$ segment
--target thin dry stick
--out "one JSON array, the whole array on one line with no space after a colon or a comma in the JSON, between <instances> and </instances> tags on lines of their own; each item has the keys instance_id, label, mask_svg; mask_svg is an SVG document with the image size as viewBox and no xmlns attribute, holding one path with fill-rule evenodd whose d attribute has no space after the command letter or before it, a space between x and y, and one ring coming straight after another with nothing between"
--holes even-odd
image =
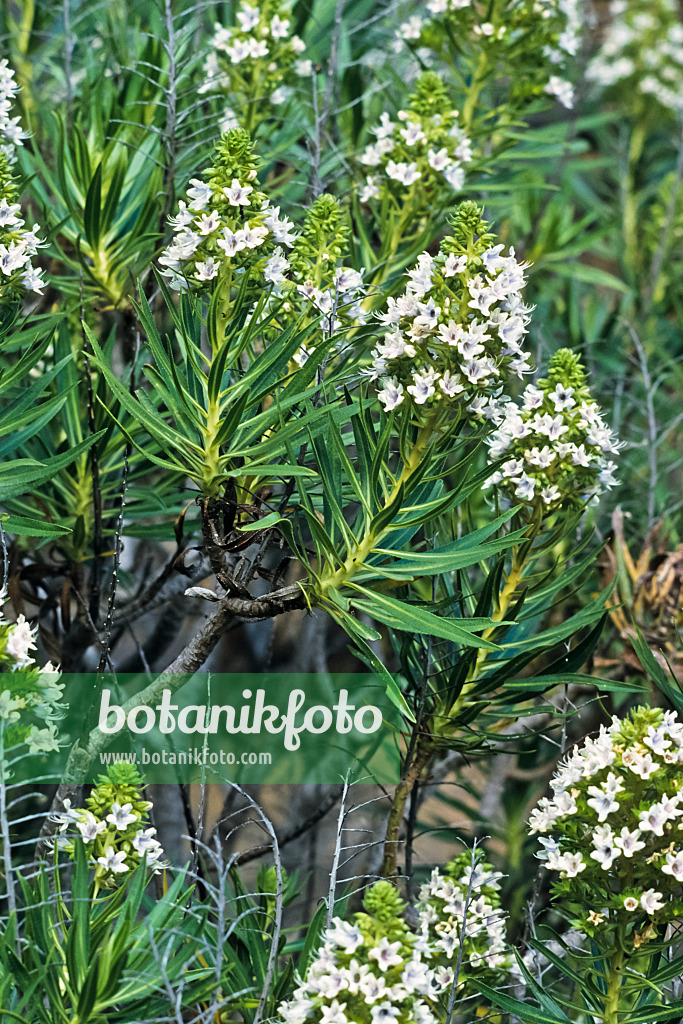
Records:
<instances>
[{"instance_id":1,"label":"thin dry stick","mask_svg":"<svg viewBox=\"0 0 683 1024\"><path fill-rule=\"evenodd\" d=\"M654 387L649 371L646 353L637 332L632 325L628 324L628 329L633 341L638 357L645 390L648 428L648 458L650 481L647 506L647 527L649 531L655 523L655 496L658 479L657 446L657 439L658 431L654 403Z\"/></svg>"},{"instance_id":2,"label":"thin dry stick","mask_svg":"<svg viewBox=\"0 0 683 1024\"><path fill-rule=\"evenodd\" d=\"M344 828L344 823L346 816L346 798L348 793L349 785L348 779L345 779L341 799L341 805L337 821L337 825L334 854L332 866L330 872L330 882L328 894L328 908L326 926L329 930L331 926L334 915L335 897L341 849L342 835Z\"/></svg>"}]
</instances>

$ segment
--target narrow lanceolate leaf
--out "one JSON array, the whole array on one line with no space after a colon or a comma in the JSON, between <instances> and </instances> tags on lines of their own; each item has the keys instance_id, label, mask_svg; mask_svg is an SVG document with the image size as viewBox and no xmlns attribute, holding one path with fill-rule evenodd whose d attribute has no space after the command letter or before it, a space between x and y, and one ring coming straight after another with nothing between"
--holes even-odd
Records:
<instances>
[{"instance_id":1,"label":"narrow lanceolate leaf","mask_svg":"<svg viewBox=\"0 0 683 1024\"><path fill-rule=\"evenodd\" d=\"M72 532L70 528L57 524L18 515L0 514L3 528L7 533L11 533L17 536L49 537L54 536L61 536Z\"/></svg>"},{"instance_id":2,"label":"narrow lanceolate leaf","mask_svg":"<svg viewBox=\"0 0 683 1024\"><path fill-rule=\"evenodd\" d=\"M436 615L428 610L415 605L409 605L385 594L376 593L351 582L350 587L364 595L363 599L352 597L350 602L353 607L367 614L388 626L408 633L435 636L469 647L475 647L490 650L500 650L499 646L473 634L497 624L486 618L469 619L465 618L457 619Z\"/></svg>"}]
</instances>

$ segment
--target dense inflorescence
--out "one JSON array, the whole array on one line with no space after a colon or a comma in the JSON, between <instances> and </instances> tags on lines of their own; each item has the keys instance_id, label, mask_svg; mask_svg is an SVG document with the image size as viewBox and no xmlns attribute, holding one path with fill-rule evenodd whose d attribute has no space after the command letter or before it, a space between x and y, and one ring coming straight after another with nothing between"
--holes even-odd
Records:
<instances>
[{"instance_id":1,"label":"dense inflorescence","mask_svg":"<svg viewBox=\"0 0 683 1024\"><path fill-rule=\"evenodd\" d=\"M415 267L408 272L409 282L403 295L388 300L387 309L378 316L387 329L382 342L374 349L371 377L382 380L378 398L388 411L404 403L423 410L446 402L462 408L472 417L497 418L502 410L501 392L510 375L519 378L530 371L529 354L521 349L531 311L522 303L526 264L518 261L513 250L504 256L502 244L497 245L476 204L469 202L461 204L452 221L452 234L443 241L437 257L422 253Z\"/></svg>"},{"instance_id":2,"label":"dense inflorescence","mask_svg":"<svg viewBox=\"0 0 683 1024\"><path fill-rule=\"evenodd\" d=\"M404 906L392 884L387 881L378 881L366 894L363 913L357 913L351 923L336 917L324 935L322 946L289 1000L280 1006L278 1017L288 1024L417 1024L435 1024L436 1020L429 1005L452 985L453 971L448 966L431 969L418 949L416 936L411 933L402 916Z\"/></svg>"},{"instance_id":3,"label":"dense inflorescence","mask_svg":"<svg viewBox=\"0 0 683 1024\"><path fill-rule=\"evenodd\" d=\"M602 47L587 68L587 77L598 85L613 92L614 96L634 109L653 104L679 115L683 109L683 26L680 22L678 6L675 0L613 0L609 7L610 21Z\"/></svg>"},{"instance_id":4,"label":"dense inflorescence","mask_svg":"<svg viewBox=\"0 0 683 1024\"><path fill-rule=\"evenodd\" d=\"M15 79L15 71L9 67L7 60L3 58L0 62L0 150L11 164L16 158L15 147L23 145L23 140L28 138L28 133L23 130L20 125L20 116L11 117L12 103L19 91L19 86Z\"/></svg>"},{"instance_id":5,"label":"dense inflorescence","mask_svg":"<svg viewBox=\"0 0 683 1024\"><path fill-rule=\"evenodd\" d=\"M176 235L159 260L173 288L180 290L211 291L218 285L229 291L243 283L245 274L254 288L263 283L263 271L276 244L291 246L294 239L291 221L279 217L279 209L269 208L266 194L260 190L257 174L258 166L249 134L239 127L225 132L217 144L215 161L202 179L191 179L186 201L180 200L178 214L170 219Z\"/></svg>"},{"instance_id":6,"label":"dense inflorescence","mask_svg":"<svg viewBox=\"0 0 683 1024\"><path fill-rule=\"evenodd\" d=\"M481 861L473 867L471 853L465 851L447 864L443 873L434 868L429 880L421 886L416 906L421 949L432 970L446 968L455 969L459 956L461 960L456 992L459 1002L477 996L477 980L498 987L503 987L512 968L512 958L507 951L505 915L500 906L498 876L490 864Z\"/></svg>"},{"instance_id":7,"label":"dense inflorescence","mask_svg":"<svg viewBox=\"0 0 683 1024\"><path fill-rule=\"evenodd\" d=\"M149 812L153 805L141 797L143 783L135 765L120 763L108 767L106 775L101 775L82 808L71 808L70 802L65 802L65 810L56 816L62 833L57 840L59 848L73 854L75 841L83 841L91 865L95 872L95 882L102 888L113 888L144 861L153 871L161 870L163 853L160 843L154 837L157 831L149 824Z\"/></svg>"},{"instance_id":8,"label":"dense inflorescence","mask_svg":"<svg viewBox=\"0 0 683 1024\"><path fill-rule=\"evenodd\" d=\"M219 93L225 96L228 105L223 115L224 129L240 124L253 130L257 122L266 117L290 98L298 79L311 76L313 69L311 61L301 57L306 48L304 42L291 31L291 15L287 8L277 0L265 0L254 6L242 1L235 14L236 24L230 27L216 23L205 68L205 78L199 89L200 93Z\"/></svg>"},{"instance_id":9,"label":"dense inflorescence","mask_svg":"<svg viewBox=\"0 0 683 1024\"><path fill-rule=\"evenodd\" d=\"M266 281L273 285L272 303L276 323L282 328L288 323L296 322L303 328L314 322L318 324L320 335L329 337L364 322L366 315L361 303L364 292L363 273L345 265L344 261L348 259L348 219L338 200L331 195L323 194L317 198L305 217L301 232L293 243L289 258L279 246L267 262L264 273ZM293 357L300 365L305 361L316 341L315 335Z\"/></svg>"},{"instance_id":10,"label":"dense inflorescence","mask_svg":"<svg viewBox=\"0 0 683 1024\"><path fill-rule=\"evenodd\" d=\"M683 726L676 713L655 708L637 708L625 719L613 718L610 727L601 727L599 735L577 746L561 764L551 784L554 798L543 798L530 816L530 832L543 834L541 858L547 869L561 874L554 893L576 907L577 926L591 935L597 930L620 929L636 947L663 930L666 925L683 914L683 795L681 771L683 760Z\"/></svg>"},{"instance_id":11,"label":"dense inflorescence","mask_svg":"<svg viewBox=\"0 0 683 1024\"><path fill-rule=\"evenodd\" d=\"M403 207L409 200L419 205L436 201L439 196L449 196L461 190L465 181L465 166L474 159L472 144L458 123L458 111L454 109L443 81L438 75L428 71L420 79L406 109L398 111L395 123L385 112L373 132L377 140L367 146L360 156L360 162L371 171L359 192L361 201L387 201L391 207Z\"/></svg>"},{"instance_id":12,"label":"dense inflorescence","mask_svg":"<svg viewBox=\"0 0 683 1024\"><path fill-rule=\"evenodd\" d=\"M0 153L0 303L15 301L20 299L28 292L41 294L46 284L41 271L33 267L32 258L45 243L39 236L40 228L38 224L34 224L31 230L26 229L25 222L21 215L21 206L18 201L17 188L4 153Z\"/></svg>"},{"instance_id":13,"label":"dense inflorescence","mask_svg":"<svg viewBox=\"0 0 683 1024\"><path fill-rule=\"evenodd\" d=\"M0 728L5 749L21 744L27 745L29 754L45 754L59 749L56 722L64 716L62 700L64 685L60 680L60 672L49 662L42 668L37 667L31 652L36 650L36 628L32 627L21 614L15 622L7 622L0 613ZM7 779L7 765L2 765L3 778Z\"/></svg>"},{"instance_id":14,"label":"dense inflorescence","mask_svg":"<svg viewBox=\"0 0 683 1024\"><path fill-rule=\"evenodd\" d=\"M545 510L561 507L581 507L615 484L614 472L617 465L606 456L617 453L619 444L601 416L597 405L591 398L585 373L576 355L567 349L561 349L552 357L547 378L526 386L520 405L511 401L503 407L502 421L487 439L491 460L507 459L489 479L507 499L541 505Z\"/></svg>"},{"instance_id":15,"label":"dense inflorescence","mask_svg":"<svg viewBox=\"0 0 683 1024\"><path fill-rule=\"evenodd\" d=\"M485 64L487 78L503 81L507 92L507 106L514 107L545 93L556 98L565 108L573 107L574 89L568 78L581 41L581 4L578 0L501 0L485 5L469 0L430 0L420 6L420 12L409 17L397 30L397 44L415 47L424 60L439 58L448 61L448 40L457 39L458 52L475 53L480 65ZM523 60L524 74L519 74L519 60Z\"/></svg>"}]
</instances>

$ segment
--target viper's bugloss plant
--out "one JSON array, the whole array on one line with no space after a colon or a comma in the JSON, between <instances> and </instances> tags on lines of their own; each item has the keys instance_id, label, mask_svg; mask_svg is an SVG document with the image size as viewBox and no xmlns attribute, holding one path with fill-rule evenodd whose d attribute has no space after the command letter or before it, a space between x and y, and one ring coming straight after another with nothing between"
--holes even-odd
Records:
<instances>
[{"instance_id":1,"label":"viper's bugloss plant","mask_svg":"<svg viewBox=\"0 0 683 1024\"><path fill-rule=\"evenodd\" d=\"M614 434L604 422L597 404L591 397L585 372L576 354L567 349L561 349L551 359L547 377L526 386L520 406L511 401L503 406L501 423L487 439L491 460L507 459L489 478L487 485L496 485L501 493L513 502L521 501L548 509L580 507L596 500L616 482L614 475L617 464L606 457L610 454L616 455L620 447Z\"/></svg>"},{"instance_id":2,"label":"viper's bugloss plant","mask_svg":"<svg viewBox=\"0 0 683 1024\"><path fill-rule=\"evenodd\" d=\"M556 98L564 107L571 108L575 99L571 77L581 38L582 17L580 0L498 0L485 4L470 0L428 0L398 28L396 36L398 46L409 45L422 60L435 58L456 69L460 62L470 60L476 68L467 91L465 112L469 123L482 90L494 89L491 106L503 97L495 94L496 87L505 97L497 112L509 116L509 110L523 107L531 100L545 94ZM523 58L523 75L517 64Z\"/></svg>"},{"instance_id":3,"label":"viper's bugloss plant","mask_svg":"<svg viewBox=\"0 0 683 1024\"><path fill-rule=\"evenodd\" d=\"M478 998L478 980L501 988L509 983L513 961L507 946L505 913L500 904L500 875L485 860L474 863L470 852L462 852L441 870L434 868L428 880L420 886L416 907L420 947L432 970L447 968L454 972L460 961L456 992L459 1007L466 1002L471 1009L471 1001Z\"/></svg>"},{"instance_id":4,"label":"viper's bugloss plant","mask_svg":"<svg viewBox=\"0 0 683 1024\"><path fill-rule=\"evenodd\" d=\"M60 672L49 662L39 668L30 652L36 650L37 627L32 627L21 614L15 622L7 622L0 613L0 726L3 750L25 743L30 754L48 753L59 748L57 724L63 713L62 701L64 685L60 680ZM6 780L7 765L3 764L0 769Z\"/></svg>"},{"instance_id":5,"label":"viper's bugloss plant","mask_svg":"<svg viewBox=\"0 0 683 1024\"><path fill-rule=\"evenodd\" d=\"M526 264L517 260L513 251L503 256L503 244L497 244L476 203L461 203L451 223L451 234L443 240L437 257L422 253L415 267L408 271L409 282L403 295L388 300L387 309L378 316L388 331L373 352L371 376L382 381L378 396L387 412L404 404L421 417L447 409L462 410L465 416L495 420L502 411L500 396L509 379L530 372L529 353L523 351L522 342L527 330L530 310L522 302Z\"/></svg>"},{"instance_id":6,"label":"viper's bugloss plant","mask_svg":"<svg viewBox=\"0 0 683 1024\"><path fill-rule=\"evenodd\" d=\"M437 1020L429 1005L452 983L453 973L450 967L430 967L424 953L417 949L417 936L410 931L402 915L405 906L393 885L387 881L378 881L368 891L363 902L364 911L356 914L351 922L336 917L325 931L320 949L293 993L293 997L279 1008L279 1018L289 1024L304 1024L309 1021L319 1024L432 1024Z\"/></svg>"},{"instance_id":7,"label":"viper's bugloss plant","mask_svg":"<svg viewBox=\"0 0 683 1024\"><path fill-rule=\"evenodd\" d=\"M94 870L94 881L99 888L113 888L122 883L122 878L143 862L154 871L161 870L163 851L159 842L154 838L157 830L149 824L149 812L154 804L142 798L143 779L134 764L118 763L108 767L106 773L101 776L81 808L73 808L69 805L56 816L61 835L56 840L58 848L74 855L76 838L84 844L90 865Z\"/></svg>"},{"instance_id":8,"label":"viper's bugloss plant","mask_svg":"<svg viewBox=\"0 0 683 1024\"><path fill-rule=\"evenodd\" d=\"M667 925L683 914L683 839L680 820L683 816L680 766L683 761L683 726L675 712L640 707L624 719L614 718L611 725L573 750L562 763L552 782L554 798L544 798L530 817L531 832L541 834L543 865L561 875L554 887L555 899L571 904L576 926L592 935L610 935L616 944L638 949L647 939L662 938Z\"/></svg>"},{"instance_id":9,"label":"viper's bugloss plant","mask_svg":"<svg viewBox=\"0 0 683 1024\"><path fill-rule=\"evenodd\" d=\"M648 110L655 114L680 117L683 106L683 26L680 21L679 10L674 0L613 0L609 5L609 20L602 46L587 68L587 78L605 91L607 96L626 108L629 113L638 117L645 116Z\"/></svg>"},{"instance_id":10,"label":"viper's bugloss plant","mask_svg":"<svg viewBox=\"0 0 683 1024\"><path fill-rule=\"evenodd\" d=\"M264 122L279 114L279 109L287 103L301 78L309 78L312 73L312 62L302 57L306 48L302 39L292 32L292 11L278 0L266 0L254 6L242 1L235 13L235 25L226 26L216 23L204 72L204 78L198 90L200 94L218 94L227 103L223 115L223 127L228 128L240 124L252 133Z\"/></svg>"}]
</instances>

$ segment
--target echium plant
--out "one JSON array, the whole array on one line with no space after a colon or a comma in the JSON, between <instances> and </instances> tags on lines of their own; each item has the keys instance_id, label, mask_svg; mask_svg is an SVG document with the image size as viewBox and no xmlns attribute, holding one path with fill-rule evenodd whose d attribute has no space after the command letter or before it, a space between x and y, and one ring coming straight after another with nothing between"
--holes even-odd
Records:
<instances>
[{"instance_id":1,"label":"echium plant","mask_svg":"<svg viewBox=\"0 0 683 1024\"><path fill-rule=\"evenodd\" d=\"M612 0L609 6L610 22L600 50L590 63L587 70L587 78L594 82L638 118L650 113L680 116L683 106L683 32L677 3L673 0Z\"/></svg>"},{"instance_id":2,"label":"echium plant","mask_svg":"<svg viewBox=\"0 0 683 1024\"><path fill-rule=\"evenodd\" d=\"M288 220L281 221L276 210L266 213L267 197L260 189L257 175L258 163L249 134L243 128L232 128L223 134L216 146L214 162L201 179L192 179L187 194L188 202L180 200L179 211L171 220L175 230L174 238L159 260L173 288L208 294L221 293L220 305L225 318L235 289L246 289L246 293L255 296L259 285L263 285L263 271L276 241L291 245L292 239Z\"/></svg>"},{"instance_id":3,"label":"echium plant","mask_svg":"<svg viewBox=\"0 0 683 1024\"><path fill-rule=\"evenodd\" d=\"M573 105L574 93L570 78L572 62L579 48L582 19L580 0L495 0L488 4L477 0L430 0L419 6L420 12L410 16L397 30L397 42L414 48L421 59L439 60L461 88L464 100L463 111L465 126L469 131L474 118L489 106L486 117L503 118L544 93L557 98L566 108ZM489 93L485 101L481 93Z\"/></svg>"},{"instance_id":4,"label":"echium plant","mask_svg":"<svg viewBox=\"0 0 683 1024\"><path fill-rule=\"evenodd\" d=\"M447 414L494 419L501 414L501 392L509 378L530 372L529 355L522 348L530 311L522 302L521 291L525 282L525 266L513 254L502 255L503 244L494 245L495 239L475 202L462 202L451 222L452 234L445 238L436 257L424 252L408 274L409 282L403 295L390 299L379 320L389 329L373 353L372 375L382 381L378 396L387 412L405 403L419 419L433 422Z\"/></svg>"},{"instance_id":5,"label":"echium plant","mask_svg":"<svg viewBox=\"0 0 683 1024\"><path fill-rule=\"evenodd\" d=\"M430 967L417 947L417 939L401 916L405 906L393 885L387 881L378 881L368 891L363 902L364 912L356 913L351 923L336 917L324 933L322 946L294 991L292 998L279 1007L279 1019L291 1024L436 1024L430 1003L453 982L453 970L448 967Z\"/></svg>"},{"instance_id":6,"label":"echium plant","mask_svg":"<svg viewBox=\"0 0 683 1024\"><path fill-rule=\"evenodd\" d=\"M591 398L586 375L577 355L568 349L561 349L551 359L547 377L527 386L523 394L521 406L512 401L504 405L502 422L487 439L490 456L494 461L506 456L506 462L487 480L487 485L497 485L501 493L515 503L522 502L547 510L567 507L580 508L614 485L616 464L606 456L618 452L620 445L600 414L598 406Z\"/></svg>"},{"instance_id":7,"label":"echium plant","mask_svg":"<svg viewBox=\"0 0 683 1024\"><path fill-rule=\"evenodd\" d=\"M16 158L15 147L23 145L23 141L29 134L20 127L21 116L11 117L12 109L12 101L19 91L19 86L15 79L15 72L8 64L8 60L4 59L0 61L0 150L11 164Z\"/></svg>"},{"instance_id":8,"label":"echium plant","mask_svg":"<svg viewBox=\"0 0 683 1024\"><path fill-rule=\"evenodd\" d=\"M675 712L641 706L622 719L614 717L609 727L602 726L597 737L586 739L565 758L551 784L555 796L541 800L529 819L531 833L539 834L544 849L539 856L547 869L560 874L553 887L554 901L568 913L574 926L590 936L595 970L601 983L596 987L595 978L585 978L585 997L594 1014L609 1024L629 1018L624 1012L635 1009L644 992L650 995L660 951L673 939L667 928L683 915L683 797L681 771L683 760L683 725Z\"/></svg>"},{"instance_id":9,"label":"echium plant","mask_svg":"<svg viewBox=\"0 0 683 1024\"><path fill-rule=\"evenodd\" d=\"M359 191L360 202L369 203L377 215L376 220L382 236L384 258L391 258L407 238L418 232L425 217L433 217L435 211L450 204L465 183L465 167L475 159L472 144L460 125L457 110L442 78L433 72L427 72L420 77L405 109L399 111L395 122L385 112L373 132L377 140L366 146L359 159L368 170L368 176Z\"/></svg>"},{"instance_id":10,"label":"echium plant","mask_svg":"<svg viewBox=\"0 0 683 1024\"><path fill-rule=\"evenodd\" d=\"M41 271L33 267L32 260L39 248L45 244L39 236L40 227L35 223L30 231L25 228L25 222L21 215L21 207L18 199L17 188L5 153L0 153L0 305L20 299L28 292L41 294L46 284Z\"/></svg>"},{"instance_id":11,"label":"echium plant","mask_svg":"<svg viewBox=\"0 0 683 1024\"><path fill-rule=\"evenodd\" d=\"M281 247L277 248L266 264L264 275L267 281L274 285L272 298L275 311L275 325L284 326L297 321L302 327L317 324L324 338L363 323L367 315L361 303L364 293L363 273L343 263L349 258L348 236L349 232L348 216L337 199L329 194L321 194L306 213L301 232L293 243L289 258L285 257ZM315 345L315 334L293 357L299 365L304 362Z\"/></svg>"},{"instance_id":12,"label":"echium plant","mask_svg":"<svg viewBox=\"0 0 683 1024\"><path fill-rule=\"evenodd\" d=\"M3 750L26 743L30 754L42 754L58 749L57 721L63 716L62 696L64 684L60 683L60 672L49 662L40 669L30 653L36 649L35 639L37 631L21 614L15 622L7 622L0 612L0 730ZM6 765L2 764L0 768L3 778L7 779Z\"/></svg>"},{"instance_id":13,"label":"echium plant","mask_svg":"<svg viewBox=\"0 0 683 1024\"><path fill-rule=\"evenodd\" d=\"M152 803L142 798L143 781L136 767L130 764L118 763L107 768L106 774L100 776L82 808L73 808L69 805L57 817L62 835L56 840L59 848L74 854L74 838L82 841L94 872L94 880L97 888L115 888L128 873L138 867L144 861L154 871L161 870L163 851L159 842L155 839L156 829L150 826L149 815Z\"/></svg>"},{"instance_id":14,"label":"echium plant","mask_svg":"<svg viewBox=\"0 0 683 1024\"><path fill-rule=\"evenodd\" d=\"M241 3L235 14L236 24L229 27L217 23L204 70L204 80L197 91L201 94L217 93L224 97L227 105L223 115L225 129L239 124L252 133L276 112L273 108L280 107L289 100L299 79L312 75L312 61L300 58L306 47L304 42L291 31L291 11L278 0L266 0L253 6L245 2Z\"/></svg>"},{"instance_id":15,"label":"echium plant","mask_svg":"<svg viewBox=\"0 0 683 1024\"><path fill-rule=\"evenodd\" d=\"M478 997L478 982L482 980L491 985L504 988L508 982L513 961L507 949L505 915L500 905L498 875L490 864L480 861L473 866L471 853L465 851L448 863L442 872L435 867L428 881L420 887L416 908L420 947L432 970L447 968L454 970L460 958L456 992L459 1006ZM441 997L447 1004L449 992Z\"/></svg>"}]
</instances>

